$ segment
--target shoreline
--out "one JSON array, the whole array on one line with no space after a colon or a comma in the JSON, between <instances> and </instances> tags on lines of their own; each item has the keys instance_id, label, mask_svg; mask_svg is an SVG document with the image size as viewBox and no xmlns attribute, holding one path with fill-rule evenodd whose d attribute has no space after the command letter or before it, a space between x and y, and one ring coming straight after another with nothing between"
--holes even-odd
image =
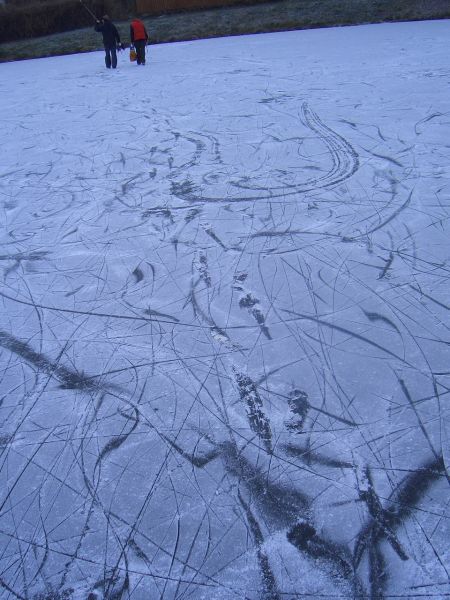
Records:
<instances>
[{"instance_id":1,"label":"shoreline","mask_svg":"<svg viewBox=\"0 0 450 600\"><path fill-rule=\"evenodd\" d=\"M278 0L262 4L225 7L177 13L169 13L157 16L141 16L149 33L151 45L155 44L253 34L298 30L396 22L431 20L442 20L450 17L450 7L446 7L444 2L426 8L415 6L401 7L401 0L380 0L376 6L362 5L360 0L349 0L338 5L337 0L325 0L320 4L312 0L306 0L300 4L298 0ZM103 49L101 36L91 27L66 32L0 44L0 62L6 62L95 51ZM115 23L124 42L129 43L129 20Z\"/></svg>"}]
</instances>

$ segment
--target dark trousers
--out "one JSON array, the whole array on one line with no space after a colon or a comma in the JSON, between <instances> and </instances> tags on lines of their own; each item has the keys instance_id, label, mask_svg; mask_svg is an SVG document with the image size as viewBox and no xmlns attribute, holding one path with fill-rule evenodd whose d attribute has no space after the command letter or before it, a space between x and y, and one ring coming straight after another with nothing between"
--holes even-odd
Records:
<instances>
[{"instance_id":1,"label":"dark trousers","mask_svg":"<svg viewBox=\"0 0 450 600\"><path fill-rule=\"evenodd\" d=\"M137 57L137 63L138 65L143 64L144 66L145 62L145 50L146 40L135 40L134 42L134 46L136 51Z\"/></svg>"},{"instance_id":2,"label":"dark trousers","mask_svg":"<svg viewBox=\"0 0 450 600\"><path fill-rule=\"evenodd\" d=\"M111 65L114 70L117 66L117 60L116 45L112 46L105 46L105 63L107 68L111 68Z\"/></svg>"}]
</instances>

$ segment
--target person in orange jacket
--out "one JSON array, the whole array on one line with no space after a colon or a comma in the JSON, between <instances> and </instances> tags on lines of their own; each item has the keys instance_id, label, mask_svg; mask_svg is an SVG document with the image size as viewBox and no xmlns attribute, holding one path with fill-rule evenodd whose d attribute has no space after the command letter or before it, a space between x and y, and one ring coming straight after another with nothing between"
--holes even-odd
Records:
<instances>
[{"instance_id":1,"label":"person in orange jacket","mask_svg":"<svg viewBox=\"0 0 450 600\"><path fill-rule=\"evenodd\" d=\"M147 43L149 38L145 26L143 22L136 18L131 22L130 29L130 33L131 43L134 47L136 51L137 57L137 65L145 65L145 47Z\"/></svg>"}]
</instances>

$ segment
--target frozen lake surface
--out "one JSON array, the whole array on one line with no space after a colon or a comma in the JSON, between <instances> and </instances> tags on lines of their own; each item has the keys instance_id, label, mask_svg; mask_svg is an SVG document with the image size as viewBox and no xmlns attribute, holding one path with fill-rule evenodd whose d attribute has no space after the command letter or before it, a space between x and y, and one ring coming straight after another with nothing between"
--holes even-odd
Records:
<instances>
[{"instance_id":1,"label":"frozen lake surface","mask_svg":"<svg viewBox=\"0 0 450 600\"><path fill-rule=\"evenodd\" d=\"M2 141L0 172L0 303L0 597L36 600L154 599L231 600L291 600L295 598L442 598L450 595L448 542L450 535L448 502L450 354L450 73L448 49L450 22L440 21L294 32L151 46L146 67L138 67L121 55L117 71L106 71L102 52L0 65L0 89Z\"/></svg>"}]
</instances>

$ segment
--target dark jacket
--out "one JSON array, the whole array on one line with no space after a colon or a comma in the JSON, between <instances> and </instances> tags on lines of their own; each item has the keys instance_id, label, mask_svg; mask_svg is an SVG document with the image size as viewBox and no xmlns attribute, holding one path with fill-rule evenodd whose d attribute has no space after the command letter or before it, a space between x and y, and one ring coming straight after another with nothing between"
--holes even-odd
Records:
<instances>
[{"instance_id":1,"label":"dark jacket","mask_svg":"<svg viewBox=\"0 0 450 600\"><path fill-rule=\"evenodd\" d=\"M116 45L121 43L120 37L117 29L113 23L107 19L102 22L100 22L95 25L95 31L102 33L103 37L103 42L105 47L115 47Z\"/></svg>"}]
</instances>

